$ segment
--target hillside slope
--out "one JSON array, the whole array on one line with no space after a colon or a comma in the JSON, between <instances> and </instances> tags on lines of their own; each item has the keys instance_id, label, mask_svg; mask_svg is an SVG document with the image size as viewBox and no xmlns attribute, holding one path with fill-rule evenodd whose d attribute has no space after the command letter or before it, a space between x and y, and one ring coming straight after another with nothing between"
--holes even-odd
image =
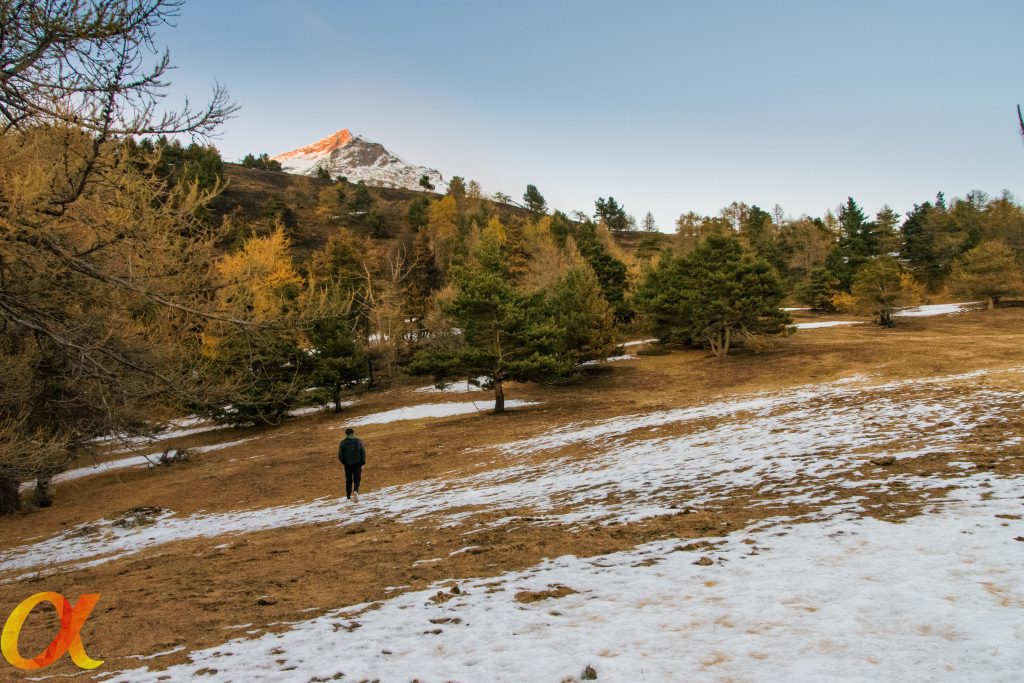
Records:
<instances>
[{"instance_id":1,"label":"hillside slope","mask_svg":"<svg viewBox=\"0 0 1024 683\"><path fill-rule=\"evenodd\" d=\"M587 387L510 387L510 398L533 402L504 417L485 415L487 394L404 388L365 394L343 413L305 416L273 429L198 431L146 448L222 446L176 466L98 471L58 485L59 505L36 514L0 520L0 599L10 605L43 586L68 593L99 592L103 598L84 635L87 648L119 682L201 677L210 681L283 680L579 680L586 666L611 681L778 678L820 679L839 669L861 679L973 678L1001 681L1024 666L1019 632L1024 596L1012 579L1023 571L1019 502L1024 493L1024 375L1019 350L1024 342L1024 308L903 319L894 331L858 324L798 331L766 352L712 364L701 350L637 357L597 368ZM333 450L347 425L355 425L370 451L361 503L347 504ZM45 646L53 632L41 619L25 627L22 650ZM64 660L49 673L88 677Z\"/></svg>"},{"instance_id":2,"label":"hillside slope","mask_svg":"<svg viewBox=\"0 0 1024 683\"><path fill-rule=\"evenodd\" d=\"M300 261L312 251L323 246L331 234L342 228L368 236L373 232L366 214L347 210L325 212L318 209L324 192L339 190L349 198L356 192L356 186L353 182L343 183L300 175L247 168L237 164L224 163L226 189L213 201L214 222L221 222L226 215L234 213L259 229L267 230L272 223L269 215L284 208L290 213L290 233L293 248ZM387 240L408 227L408 209L413 201L423 198L435 200L443 195L422 190L366 186L375 207L384 217ZM529 214L524 208L480 199L504 221L525 220Z\"/></svg>"}]
</instances>

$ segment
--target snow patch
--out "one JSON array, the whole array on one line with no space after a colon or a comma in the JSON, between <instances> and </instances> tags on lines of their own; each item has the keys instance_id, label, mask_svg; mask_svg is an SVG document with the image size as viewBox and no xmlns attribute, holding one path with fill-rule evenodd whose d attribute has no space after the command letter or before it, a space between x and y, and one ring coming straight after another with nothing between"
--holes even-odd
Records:
<instances>
[{"instance_id":1,"label":"snow patch","mask_svg":"<svg viewBox=\"0 0 1024 683\"><path fill-rule=\"evenodd\" d=\"M1024 588L1018 579L1024 570L1016 529L1002 527L996 514L1019 514L1024 479L983 475L966 479L945 508L895 524L843 514L820 522L743 530L711 540L723 542L712 550L685 551L675 539L646 544L624 552L589 558L565 556L497 577L459 582L460 593L440 605L429 599L451 581L382 601L358 615L359 628L347 628L365 604L333 611L281 633L238 639L190 654L190 662L155 672L145 667L113 674L112 681L142 683L199 677L214 683L244 680L329 680L342 674L345 680L419 680L558 681L592 666L602 681L746 680L834 680L840 671L844 680L958 680L1017 681L1024 665ZM547 591L560 585L576 592L527 604L516 601L517 593ZM711 561L707 567L695 563L704 555Z\"/></svg>"},{"instance_id":2,"label":"snow patch","mask_svg":"<svg viewBox=\"0 0 1024 683\"><path fill-rule=\"evenodd\" d=\"M542 435L495 447L509 465L461 477L456 472L434 479L366 492L358 506L349 505L341 494L289 505L178 517L168 514L141 528L122 529L105 520L72 529L45 540L0 551L0 572L71 563L77 566L97 564L173 541L318 523L354 524L383 517L408 522L436 514L440 525L452 526L472 516L474 510L531 509L542 523L624 522L676 513L680 503L699 506L730 497L739 488L761 487L779 502L814 501L829 493L831 503L858 506L854 492L835 497L844 480L861 487L866 483L852 477L868 458L886 454L899 458L948 453L952 457L979 426L1000 422L1021 401L1019 392L999 391L977 383L989 375L1022 372L1018 368L999 372L978 372L873 385L836 382L743 396L699 406L637 414L567 426ZM565 448L584 443L585 458L577 450L532 462L528 454ZM903 482L910 488L928 488L932 481L911 478ZM428 404L476 409L474 403Z\"/></svg>"},{"instance_id":3,"label":"snow patch","mask_svg":"<svg viewBox=\"0 0 1024 683\"><path fill-rule=\"evenodd\" d=\"M335 428L360 426L372 424L388 423L401 420L409 420L444 417L479 412L486 412L494 406L492 401L470 402L431 403L405 407L376 413L347 420L344 425L339 425ZM537 405L537 402L511 399L505 401L505 408L516 408Z\"/></svg>"}]
</instances>

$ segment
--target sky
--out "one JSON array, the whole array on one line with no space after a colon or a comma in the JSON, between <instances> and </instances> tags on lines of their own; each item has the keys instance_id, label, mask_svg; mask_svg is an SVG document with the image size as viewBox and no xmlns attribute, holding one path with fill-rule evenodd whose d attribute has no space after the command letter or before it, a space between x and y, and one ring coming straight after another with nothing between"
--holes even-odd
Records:
<instances>
[{"instance_id":1,"label":"sky","mask_svg":"<svg viewBox=\"0 0 1024 683\"><path fill-rule=\"evenodd\" d=\"M519 199L529 182L537 186L553 208L593 213L595 198L613 196L639 221L650 210L662 231L671 231L680 213L714 214L733 201L782 208L788 216L820 216L852 196L870 214L887 204L901 213L943 191L949 198L977 188L994 195L1006 189L1024 199L1024 145L1017 129L1016 104L1024 102L1024 1L926 2L857 1L723 2L562 0L470 1L189 0L174 23L157 34L172 54L168 105L206 97L214 80L225 85L241 109L214 141L227 161L263 151L273 155L307 144L343 128L380 143L409 162L478 181L486 194L500 191Z\"/></svg>"}]
</instances>

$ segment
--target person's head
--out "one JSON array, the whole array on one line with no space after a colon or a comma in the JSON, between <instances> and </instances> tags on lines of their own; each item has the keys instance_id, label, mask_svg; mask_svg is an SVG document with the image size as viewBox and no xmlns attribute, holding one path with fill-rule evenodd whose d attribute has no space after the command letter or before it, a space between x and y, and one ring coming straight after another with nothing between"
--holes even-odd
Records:
<instances>
[{"instance_id":1,"label":"person's head","mask_svg":"<svg viewBox=\"0 0 1024 683\"><path fill-rule=\"evenodd\" d=\"M354 434L354 429L352 428L347 428L345 431L346 436L353 436Z\"/></svg>"}]
</instances>

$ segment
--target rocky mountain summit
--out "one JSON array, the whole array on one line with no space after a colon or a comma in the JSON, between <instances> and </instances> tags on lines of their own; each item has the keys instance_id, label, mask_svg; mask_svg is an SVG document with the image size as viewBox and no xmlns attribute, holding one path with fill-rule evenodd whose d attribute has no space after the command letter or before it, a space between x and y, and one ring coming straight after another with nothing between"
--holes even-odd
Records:
<instances>
[{"instance_id":1,"label":"rocky mountain summit","mask_svg":"<svg viewBox=\"0 0 1024 683\"><path fill-rule=\"evenodd\" d=\"M425 174L440 191L444 183L443 176L437 170L408 163L388 150L381 144L353 134L347 129L342 129L309 145L275 156L286 172L314 176L323 167L332 177L343 176L353 183L361 181L373 186L421 190L420 179Z\"/></svg>"}]
</instances>

